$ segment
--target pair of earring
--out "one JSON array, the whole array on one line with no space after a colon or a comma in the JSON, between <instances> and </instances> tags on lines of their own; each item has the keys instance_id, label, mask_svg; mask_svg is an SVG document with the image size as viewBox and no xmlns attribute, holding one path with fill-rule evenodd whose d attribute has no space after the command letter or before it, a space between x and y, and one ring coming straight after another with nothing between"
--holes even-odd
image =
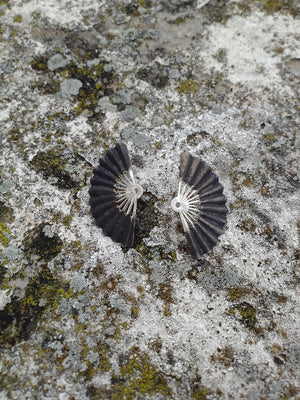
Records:
<instances>
[{"instance_id":1,"label":"pair of earring","mask_svg":"<svg viewBox=\"0 0 300 400\"><path fill-rule=\"evenodd\" d=\"M198 259L213 248L216 244L220 235L224 232L227 211L226 198L223 192L223 187L220 183L218 178L207 164L198 157L193 157L189 152L184 152L181 156L178 193L171 203L172 209L179 214L184 231L193 257ZM98 167L94 169L94 174L91 180L91 186L89 190L91 211L97 226L101 227L104 233L112 238L115 242L119 242L128 247L132 247L134 240L134 231L137 208L137 200L143 195L143 189L135 180L127 148L124 143L118 143L115 147L108 150L106 156L100 158Z\"/></svg>"}]
</instances>

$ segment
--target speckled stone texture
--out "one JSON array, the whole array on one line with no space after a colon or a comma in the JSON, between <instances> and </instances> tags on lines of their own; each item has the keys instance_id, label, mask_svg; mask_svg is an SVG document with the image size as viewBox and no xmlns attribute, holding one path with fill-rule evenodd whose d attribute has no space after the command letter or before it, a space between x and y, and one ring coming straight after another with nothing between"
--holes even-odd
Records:
<instances>
[{"instance_id":1,"label":"speckled stone texture","mask_svg":"<svg viewBox=\"0 0 300 400\"><path fill-rule=\"evenodd\" d=\"M85 1L5 0L0 2L0 295L0 399L119 400L152 399L195 400L277 400L300 399L299 388L300 339L299 334L299 257L297 229L299 225L299 181L297 162L299 158L300 40L300 10L298 0L169 0L95 0ZM177 215L169 206L177 191L180 154L184 151L200 157L211 166L223 185L229 210L226 230L214 250L197 261L192 259ZM145 189L139 202L134 247L127 249L114 242L95 226L88 203L89 180L100 156L121 139L127 144L137 182Z\"/></svg>"}]
</instances>

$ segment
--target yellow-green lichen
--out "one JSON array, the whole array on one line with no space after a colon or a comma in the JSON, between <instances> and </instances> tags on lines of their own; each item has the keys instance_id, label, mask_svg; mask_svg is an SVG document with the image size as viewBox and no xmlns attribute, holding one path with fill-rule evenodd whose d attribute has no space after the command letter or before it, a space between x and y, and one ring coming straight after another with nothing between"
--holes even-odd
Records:
<instances>
[{"instance_id":1,"label":"yellow-green lichen","mask_svg":"<svg viewBox=\"0 0 300 400\"><path fill-rule=\"evenodd\" d=\"M22 16L20 15L16 15L13 20L14 20L15 23L20 23L22 20Z\"/></svg>"},{"instance_id":2,"label":"yellow-green lichen","mask_svg":"<svg viewBox=\"0 0 300 400\"><path fill-rule=\"evenodd\" d=\"M136 319L138 317L139 313L139 308L135 306L134 305L131 309L131 314L134 319Z\"/></svg>"},{"instance_id":3,"label":"yellow-green lichen","mask_svg":"<svg viewBox=\"0 0 300 400\"><path fill-rule=\"evenodd\" d=\"M253 329L257 323L256 310L252 305L246 302L238 303L235 307L231 307L229 311L231 314L236 315L237 311L239 315L239 319L248 327Z\"/></svg>"},{"instance_id":4,"label":"yellow-green lichen","mask_svg":"<svg viewBox=\"0 0 300 400\"><path fill-rule=\"evenodd\" d=\"M201 386L199 387L195 387L192 392L192 399L199 400L206 400L207 392L205 388L206 387Z\"/></svg>"},{"instance_id":5,"label":"yellow-green lichen","mask_svg":"<svg viewBox=\"0 0 300 400\"><path fill-rule=\"evenodd\" d=\"M275 142L277 139L276 135L274 133L270 133L268 134L264 134L264 136L263 136L265 141L268 142Z\"/></svg>"},{"instance_id":6,"label":"yellow-green lichen","mask_svg":"<svg viewBox=\"0 0 300 400\"><path fill-rule=\"evenodd\" d=\"M296 17L298 13L297 9L293 1L294 0L259 0L262 2L264 10L269 13L279 12L282 11L286 11L290 13L293 17Z\"/></svg>"},{"instance_id":7,"label":"yellow-green lichen","mask_svg":"<svg viewBox=\"0 0 300 400\"><path fill-rule=\"evenodd\" d=\"M68 215L64 217L62 221L63 225L68 226L69 226L71 222L73 217L71 216L73 215Z\"/></svg>"},{"instance_id":8,"label":"yellow-green lichen","mask_svg":"<svg viewBox=\"0 0 300 400\"><path fill-rule=\"evenodd\" d=\"M166 399L173 399L172 393L163 374L151 363L148 354L139 351L138 347L133 347L125 361L120 367L121 377L115 376L113 381L117 382L113 386L111 400L117 400L122 399L129 400L133 400L137 398L142 398L146 395L153 396L158 393L162 395Z\"/></svg>"},{"instance_id":9,"label":"yellow-green lichen","mask_svg":"<svg viewBox=\"0 0 300 400\"><path fill-rule=\"evenodd\" d=\"M179 94L187 94L195 92L199 87L199 83L191 79L187 79L179 82L178 86L176 88Z\"/></svg>"},{"instance_id":10,"label":"yellow-green lichen","mask_svg":"<svg viewBox=\"0 0 300 400\"><path fill-rule=\"evenodd\" d=\"M241 287L234 287L227 289L228 296L231 301L236 301L248 294L250 291L250 289L249 288Z\"/></svg>"},{"instance_id":11,"label":"yellow-green lichen","mask_svg":"<svg viewBox=\"0 0 300 400\"><path fill-rule=\"evenodd\" d=\"M107 372L111 369L111 365L110 360L107 354L105 353L109 351L106 348L106 352L103 354L101 354L100 359L100 367L103 372Z\"/></svg>"}]
</instances>

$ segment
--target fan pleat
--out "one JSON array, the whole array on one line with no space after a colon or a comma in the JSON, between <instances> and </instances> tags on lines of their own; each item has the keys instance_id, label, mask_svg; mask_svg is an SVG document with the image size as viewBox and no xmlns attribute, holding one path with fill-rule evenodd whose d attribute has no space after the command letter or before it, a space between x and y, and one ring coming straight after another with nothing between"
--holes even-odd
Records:
<instances>
[{"instance_id":1,"label":"fan pleat","mask_svg":"<svg viewBox=\"0 0 300 400\"><path fill-rule=\"evenodd\" d=\"M206 225L202 223L199 221L197 221L196 225L195 223L195 228L197 232L200 232L202 237L206 238L206 240L210 247L209 250L218 242L218 235L216 231L211 229Z\"/></svg>"},{"instance_id":2,"label":"fan pleat","mask_svg":"<svg viewBox=\"0 0 300 400\"><path fill-rule=\"evenodd\" d=\"M108 196L112 194L113 192L113 188L105 186L95 185L93 187L92 185L90 189L89 190L89 195L92 197L104 196Z\"/></svg>"},{"instance_id":3,"label":"fan pleat","mask_svg":"<svg viewBox=\"0 0 300 400\"><path fill-rule=\"evenodd\" d=\"M122 222L121 219L123 214L118 210L116 210L112 217L112 218L104 224L102 228L104 233L109 236L114 240L115 240L116 230L120 229L121 223Z\"/></svg>"},{"instance_id":4,"label":"fan pleat","mask_svg":"<svg viewBox=\"0 0 300 400\"><path fill-rule=\"evenodd\" d=\"M209 218L206 218L206 216L202 216L200 215L198 219L198 224L205 227L212 232L215 232L218 236L222 234L224 232L223 225L224 227L224 223L217 222Z\"/></svg>"},{"instance_id":5,"label":"fan pleat","mask_svg":"<svg viewBox=\"0 0 300 400\"><path fill-rule=\"evenodd\" d=\"M102 228L108 224L109 222L118 211L116 208L109 208L111 209L104 211L106 212L100 212L98 216L94 218L97 220L96 221L96 225L101 228Z\"/></svg>"},{"instance_id":6,"label":"fan pleat","mask_svg":"<svg viewBox=\"0 0 300 400\"><path fill-rule=\"evenodd\" d=\"M111 194L104 194L95 196L91 196L90 199L89 203L91 207L97 207L107 203L112 204L116 203L115 202L115 196L114 192L109 193Z\"/></svg>"},{"instance_id":7,"label":"fan pleat","mask_svg":"<svg viewBox=\"0 0 300 400\"><path fill-rule=\"evenodd\" d=\"M193 157L188 152L184 152L181 156L180 173L180 175L185 182L187 182L189 178L189 170L191 165L193 161Z\"/></svg>"},{"instance_id":8,"label":"fan pleat","mask_svg":"<svg viewBox=\"0 0 300 400\"><path fill-rule=\"evenodd\" d=\"M119 225L115 231L111 233L111 238L117 242L126 243L126 242L132 221L131 217L129 215L125 215L121 212L120 218L118 222Z\"/></svg>"},{"instance_id":9,"label":"fan pleat","mask_svg":"<svg viewBox=\"0 0 300 400\"><path fill-rule=\"evenodd\" d=\"M223 204L223 206L226 202L226 197L222 194L218 194L220 195L212 195L201 199L201 205L208 204L206 205L212 204L210 205L217 204Z\"/></svg>"},{"instance_id":10,"label":"fan pleat","mask_svg":"<svg viewBox=\"0 0 300 400\"><path fill-rule=\"evenodd\" d=\"M196 185L195 186L195 190L197 190L199 194L200 193L206 188L212 185L216 185L219 181L218 177L210 170L206 173L202 180Z\"/></svg>"},{"instance_id":11,"label":"fan pleat","mask_svg":"<svg viewBox=\"0 0 300 400\"><path fill-rule=\"evenodd\" d=\"M134 238L135 216L129 214L125 216L124 212L119 209L116 201L115 186L118 179L123 173L131 168L131 163L126 145L123 143L119 143L113 148L108 150L106 156L100 158L98 167L94 169L94 174L90 181L91 185L89 192L90 198L89 202L91 207L92 215L95 219L96 225L102 229L104 234L108 235L115 241L123 244L128 247L133 247Z\"/></svg>"},{"instance_id":12,"label":"fan pleat","mask_svg":"<svg viewBox=\"0 0 300 400\"><path fill-rule=\"evenodd\" d=\"M126 145L123 143L118 143L116 146L119 156L122 162L124 171L129 170L131 167L131 163Z\"/></svg>"},{"instance_id":13,"label":"fan pleat","mask_svg":"<svg viewBox=\"0 0 300 400\"><path fill-rule=\"evenodd\" d=\"M201 205L201 212L204 213L208 212L213 213L219 215L226 215L227 213L227 208L225 205L213 204L203 204L205 205Z\"/></svg>"},{"instance_id":14,"label":"fan pleat","mask_svg":"<svg viewBox=\"0 0 300 400\"><path fill-rule=\"evenodd\" d=\"M99 202L98 198L90 198L90 205L92 209L92 214L94 218L99 218L101 214L106 212L107 211L111 208L116 208L114 201L109 200L109 201L99 203Z\"/></svg>"},{"instance_id":15,"label":"fan pleat","mask_svg":"<svg viewBox=\"0 0 300 400\"><path fill-rule=\"evenodd\" d=\"M103 168L108 170L110 173L114 175L115 179L119 177L121 174L117 167L116 167L110 159L106 156L99 160L100 164Z\"/></svg>"},{"instance_id":16,"label":"fan pleat","mask_svg":"<svg viewBox=\"0 0 300 400\"><path fill-rule=\"evenodd\" d=\"M198 165L198 167L195 175L191 177L190 182L187 182L187 183L195 188L195 190L199 190L198 189L211 173L211 168L204 162L199 159L195 158L194 158L196 161Z\"/></svg>"},{"instance_id":17,"label":"fan pleat","mask_svg":"<svg viewBox=\"0 0 300 400\"><path fill-rule=\"evenodd\" d=\"M226 221L226 214L223 215L209 212L205 211L206 212L200 212L200 215L203 219L210 220L221 226L225 225Z\"/></svg>"},{"instance_id":18,"label":"fan pleat","mask_svg":"<svg viewBox=\"0 0 300 400\"><path fill-rule=\"evenodd\" d=\"M193 242L197 243L203 253L209 252L211 248L212 247L205 234L203 234L202 230L196 225L190 229L190 232L193 232L193 236L195 237L195 241Z\"/></svg>"},{"instance_id":19,"label":"fan pleat","mask_svg":"<svg viewBox=\"0 0 300 400\"><path fill-rule=\"evenodd\" d=\"M222 193L223 191L223 186L219 183L215 184L217 185L211 185L200 191L202 192L199 194L200 199L203 199L209 196Z\"/></svg>"},{"instance_id":20,"label":"fan pleat","mask_svg":"<svg viewBox=\"0 0 300 400\"><path fill-rule=\"evenodd\" d=\"M132 247L134 243L134 232L136 217L134 216L132 217L131 218L131 223L130 228L128 232L127 238L125 244L125 246L130 247Z\"/></svg>"},{"instance_id":21,"label":"fan pleat","mask_svg":"<svg viewBox=\"0 0 300 400\"><path fill-rule=\"evenodd\" d=\"M90 182L92 186L95 185L99 186L103 186L113 188L115 184L115 181L102 178L96 175L95 175L91 178Z\"/></svg>"},{"instance_id":22,"label":"fan pleat","mask_svg":"<svg viewBox=\"0 0 300 400\"><path fill-rule=\"evenodd\" d=\"M95 167L93 173L99 177L109 180L115 181L116 178L114 174L111 173L111 172L104 168L100 165L96 168Z\"/></svg>"},{"instance_id":23,"label":"fan pleat","mask_svg":"<svg viewBox=\"0 0 300 400\"><path fill-rule=\"evenodd\" d=\"M120 175L123 174L124 170L125 170L121 159L120 160L119 154L116 148L112 148L114 149L110 149L107 153L107 156L119 173Z\"/></svg>"},{"instance_id":24,"label":"fan pleat","mask_svg":"<svg viewBox=\"0 0 300 400\"><path fill-rule=\"evenodd\" d=\"M191 230L186 233L186 236L187 240L191 253L192 257L196 259L199 259L203 254L204 253L200 247L199 244L197 236L194 230Z\"/></svg>"},{"instance_id":25,"label":"fan pleat","mask_svg":"<svg viewBox=\"0 0 300 400\"><path fill-rule=\"evenodd\" d=\"M226 205L226 198L223 192L223 187L219 181L219 179L209 166L209 165L197 157L193 157L190 153L186 152L181 155L180 177L186 184L198 193L200 204L200 213L193 225L189 226L189 229L186 233L186 235L191 251L193 257L198 259L205 253L211 250L214 245L218 242L218 238L224 231L224 226L226 222L226 215L228 211Z\"/></svg>"}]
</instances>

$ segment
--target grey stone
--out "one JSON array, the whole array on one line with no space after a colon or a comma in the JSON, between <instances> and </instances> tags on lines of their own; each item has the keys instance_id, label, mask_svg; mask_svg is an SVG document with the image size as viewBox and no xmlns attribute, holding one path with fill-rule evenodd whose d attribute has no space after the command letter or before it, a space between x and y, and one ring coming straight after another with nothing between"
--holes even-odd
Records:
<instances>
[{"instance_id":1,"label":"grey stone","mask_svg":"<svg viewBox=\"0 0 300 400\"><path fill-rule=\"evenodd\" d=\"M62 68L68 64L68 60L61 55L61 54L58 53L54 55L48 60L47 65L49 70L54 71L60 68Z\"/></svg>"},{"instance_id":2,"label":"grey stone","mask_svg":"<svg viewBox=\"0 0 300 400\"><path fill-rule=\"evenodd\" d=\"M60 87L61 89L62 94L67 95L65 96L76 95L78 94L81 87L82 87L82 83L80 80L76 79L64 79L61 83Z\"/></svg>"}]
</instances>

